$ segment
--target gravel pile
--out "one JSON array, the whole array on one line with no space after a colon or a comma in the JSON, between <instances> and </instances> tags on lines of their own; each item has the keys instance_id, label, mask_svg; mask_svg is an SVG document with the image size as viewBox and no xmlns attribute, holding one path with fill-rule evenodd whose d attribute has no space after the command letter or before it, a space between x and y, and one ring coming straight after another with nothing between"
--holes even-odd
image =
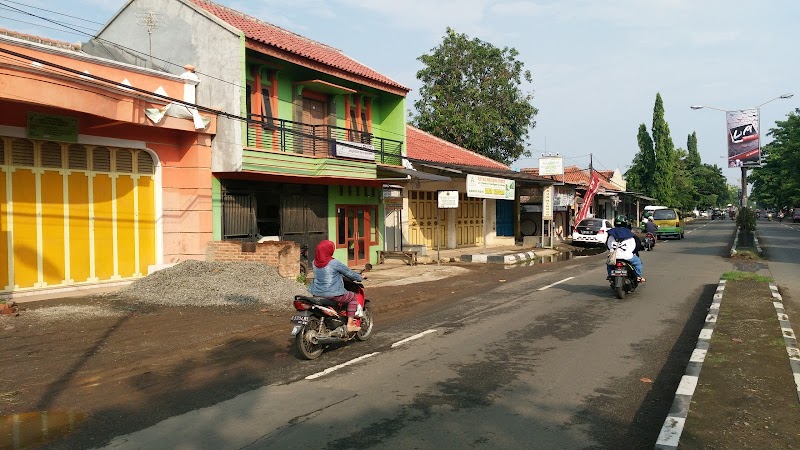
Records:
<instances>
[{"instance_id":1,"label":"gravel pile","mask_svg":"<svg viewBox=\"0 0 800 450\"><path fill-rule=\"evenodd\" d=\"M285 279L279 275L276 268L262 263L246 262L207 262L190 260L156 272L135 282L117 293L141 302L169 306L214 306L263 304L274 310L291 310L294 295L309 295L305 285L292 279Z\"/></svg>"},{"instance_id":2,"label":"gravel pile","mask_svg":"<svg viewBox=\"0 0 800 450\"><path fill-rule=\"evenodd\" d=\"M85 306L60 306L46 307L22 311L24 316L42 320L84 320L87 318L112 317L118 317L126 314L125 311L117 310L109 307L84 305Z\"/></svg>"}]
</instances>

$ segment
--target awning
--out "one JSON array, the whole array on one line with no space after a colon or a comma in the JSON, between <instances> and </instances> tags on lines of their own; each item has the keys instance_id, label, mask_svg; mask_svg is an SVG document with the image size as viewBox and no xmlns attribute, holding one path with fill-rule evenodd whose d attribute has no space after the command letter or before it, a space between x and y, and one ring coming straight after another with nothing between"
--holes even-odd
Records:
<instances>
[{"instance_id":1,"label":"awning","mask_svg":"<svg viewBox=\"0 0 800 450\"><path fill-rule=\"evenodd\" d=\"M428 181L433 181L448 182L452 181L450 177L443 176L419 171L411 169L396 167L379 166L378 171L386 171L403 175L409 176L413 179L416 179ZM380 177L378 180L380 181Z\"/></svg>"},{"instance_id":2,"label":"awning","mask_svg":"<svg viewBox=\"0 0 800 450\"><path fill-rule=\"evenodd\" d=\"M349 94L356 93L356 90L321 80L316 79L314 80L310 80L295 82L294 85L302 85L315 91L330 94Z\"/></svg>"},{"instance_id":3,"label":"awning","mask_svg":"<svg viewBox=\"0 0 800 450\"><path fill-rule=\"evenodd\" d=\"M442 171L450 172L463 175L464 177L468 174L488 176L512 180L525 184L544 185L549 185L556 184L558 181L530 174L508 170L497 169L475 166L466 166L447 163L440 163L408 158L413 164Z\"/></svg>"}]
</instances>

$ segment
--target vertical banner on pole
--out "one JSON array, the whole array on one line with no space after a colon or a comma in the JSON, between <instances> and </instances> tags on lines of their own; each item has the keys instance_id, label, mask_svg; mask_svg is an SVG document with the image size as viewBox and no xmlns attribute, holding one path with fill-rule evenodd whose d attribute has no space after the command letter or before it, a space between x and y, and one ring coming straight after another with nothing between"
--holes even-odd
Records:
<instances>
[{"instance_id":1,"label":"vertical banner on pole","mask_svg":"<svg viewBox=\"0 0 800 450\"><path fill-rule=\"evenodd\" d=\"M761 155L759 125L759 109L744 109L746 110L726 111L728 134L728 155L729 167L755 167L760 166Z\"/></svg>"},{"instance_id":2,"label":"vertical banner on pole","mask_svg":"<svg viewBox=\"0 0 800 450\"><path fill-rule=\"evenodd\" d=\"M574 229L575 229L580 221L587 217L589 210L593 200L594 196L598 190L600 185L600 180L597 172L592 171L591 180L587 189L583 204L578 215L575 220Z\"/></svg>"}]
</instances>

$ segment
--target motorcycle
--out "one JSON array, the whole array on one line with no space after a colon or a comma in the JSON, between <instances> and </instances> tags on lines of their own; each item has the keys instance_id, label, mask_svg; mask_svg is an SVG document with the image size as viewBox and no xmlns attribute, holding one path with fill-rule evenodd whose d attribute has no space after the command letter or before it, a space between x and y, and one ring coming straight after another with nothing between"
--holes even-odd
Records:
<instances>
[{"instance_id":1,"label":"motorcycle","mask_svg":"<svg viewBox=\"0 0 800 450\"><path fill-rule=\"evenodd\" d=\"M647 232L644 240L643 245L646 250L646 251L650 251L654 248L656 241L655 237L652 232Z\"/></svg>"},{"instance_id":2,"label":"motorcycle","mask_svg":"<svg viewBox=\"0 0 800 450\"><path fill-rule=\"evenodd\" d=\"M326 347L333 344L340 344L355 340L362 341L369 339L373 331L374 325L370 303L366 298L363 284L344 278L344 288L357 294L361 314L355 318L355 325L361 327L360 331L354 332L347 332L347 305L338 303L332 299L324 297L296 295L292 304L298 312L290 318L293 325L291 336L295 337L295 346L297 353L305 359L312 360L320 356ZM368 263L365 272L371 268Z\"/></svg>"},{"instance_id":3,"label":"motorcycle","mask_svg":"<svg viewBox=\"0 0 800 450\"><path fill-rule=\"evenodd\" d=\"M610 286L615 293L618 299L624 299L627 293L633 292L639 285L638 277L634 268L630 262L626 260L622 260L618 259L615 266L612 266L610 276Z\"/></svg>"}]
</instances>

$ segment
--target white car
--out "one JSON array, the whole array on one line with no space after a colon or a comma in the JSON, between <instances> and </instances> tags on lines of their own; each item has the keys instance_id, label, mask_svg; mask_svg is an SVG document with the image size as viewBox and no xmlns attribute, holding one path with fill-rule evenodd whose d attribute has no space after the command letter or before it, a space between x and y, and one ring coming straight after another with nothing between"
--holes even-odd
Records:
<instances>
[{"instance_id":1,"label":"white car","mask_svg":"<svg viewBox=\"0 0 800 450\"><path fill-rule=\"evenodd\" d=\"M572 234L572 240L573 244L605 245L608 237L608 230L614 227L609 220L597 218L589 218L579 222Z\"/></svg>"}]
</instances>

